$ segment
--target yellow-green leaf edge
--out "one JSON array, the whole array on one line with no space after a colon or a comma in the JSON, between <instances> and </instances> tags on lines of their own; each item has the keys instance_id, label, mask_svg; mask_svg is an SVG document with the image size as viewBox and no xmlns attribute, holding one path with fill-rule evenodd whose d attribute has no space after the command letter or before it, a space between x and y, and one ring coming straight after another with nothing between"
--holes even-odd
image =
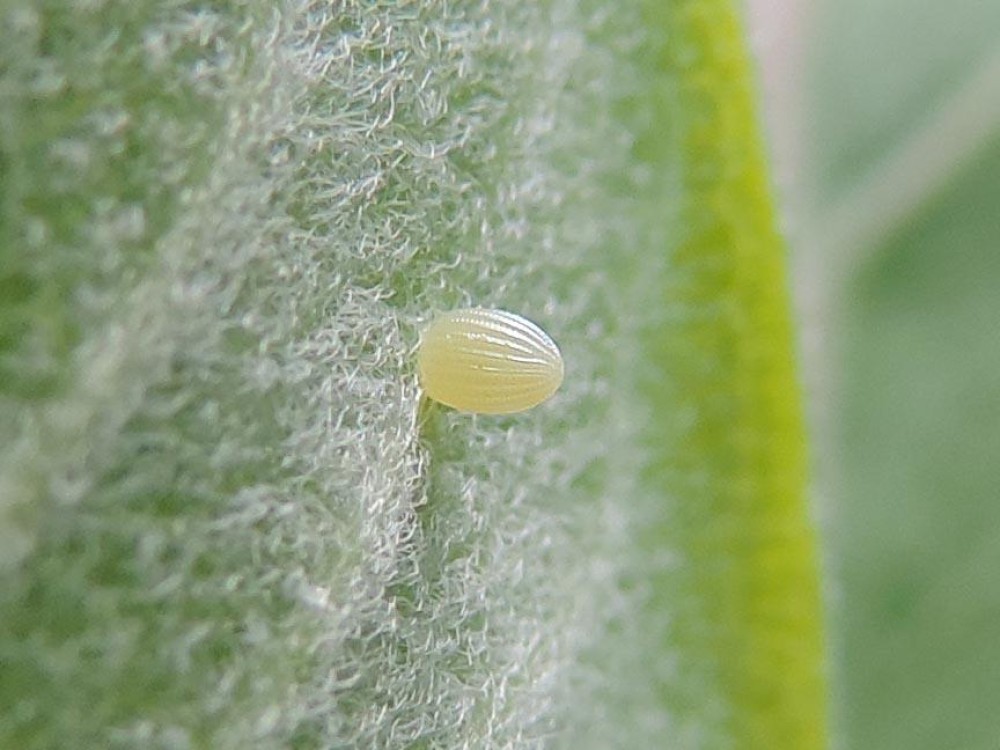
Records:
<instances>
[{"instance_id":1,"label":"yellow-green leaf edge","mask_svg":"<svg viewBox=\"0 0 1000 750\"><path fill-rule=\"evenodd\" d=\"M682 615L671 636L686 645L681 672L689 677L685 685L663 685L667 704L695 704L712 698L698 686L719 687L728 702L725 721L738 748L825 748L826 726L822 616L815 534L807 500L807 457L786 271L786 247L778 231L757 109L757 93L740 11L728 0L693 0L684 2L645 4L649 24L664 29L662 49L649 61L661 78L657 109L664 122L676 122L672 137L646 143L650 162L672 166L674 147L680 155L682 237L672 238L670 278L658 303L668 307L688 301L717 308L717 317L691 320L645 334L654 364L676 387L669 392L654 381L644 389L657 420L647 433L649 444L666 446L645 480L683 506L682 518L664 517L643 542L652 548L665 543L685 551L689 564L682 575L664 574L650 608L669 610L678 591L686 591L698 602L698 609ZM670 417L681 409L697 415L686 430L675 428Z\"/></svg>"}]
</instances>

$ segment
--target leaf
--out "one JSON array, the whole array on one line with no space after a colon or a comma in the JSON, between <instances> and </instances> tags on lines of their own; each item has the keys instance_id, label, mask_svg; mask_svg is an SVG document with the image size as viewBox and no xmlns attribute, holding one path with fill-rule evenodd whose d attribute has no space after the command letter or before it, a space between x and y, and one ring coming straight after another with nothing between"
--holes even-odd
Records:
<instances>
[{"instance_id":1,"label":"leaf","mask_svg":"<svg viewBox=\"0 0 1000 750\"><path fill-rule=\"evenodd\" d=\"M995 292L1000 276L995 253L1000 234L993 207L1000 189L1000 97L995 86L1000 65L1000 9L992 4L967 4L947 14L934 7L895 2L878 3L829 3L817 28L815 67L817 111L813 140L818 168L812 180L818 199L813 235L822 239L815 248L829 272L831 340L840 359L827 364L835 372L830 443L839 469L831 485L837 508L830 541L842 598L834 615L838 648L838 713L846 746L887 748L992 747L1000 725L984 692L992 680L997 656L992 631L996 537L995 416L1000 408L994 373L999 360L994 331L1000 319Z\"/></svg>"},{"instance_id":2,"label":"leaf","mask_svg":"<svg viewBox=\"0 0 1000 750\"><path fill-rule=\"evenodd\" d=\"M824 745L817 589L812 544L804 503L805 468L797 383L792 363L782 244L776 232L740 25L727 3L689 3L656 15L669 31L657 65L671 95L659 106L659 120L677 122L674 144L662 143L657 156L680 180L676 228L669 243L670 262L645 299L660 299L662 317L641 335L659 373L648 372L642 390L657 418L642 435L658 454L646 471L646 490L670 503L643 536L651 551L666 546L680 563L656 574L657 592L649 610L677 611L665 647L682 644L680 679L662 686L667 703L712 706L722 697L727 713L723 725L742 747L819 747Z\"/></svg>"},{"instance_id":3,"label":"leaf","mask_svg":"<svg viewBox=\"0 0 1000 750\"><path fill-rule=\"evenodd\" d=\"M730 2L702 0L668 5L417 3L162 4L8 3L1 28L3 207L0 252L4 265L0 478L5 556L0 581L0 744L13 746L408 747L821 747L823 738L819 603L811 527L806 516L804 449L783 270L740 27ZM491 419L420 407L411 351L434 311L472 304L513 309L545 325L567 356L567 385L551 403L526 415Z\"/></svg>"}]
</instances>

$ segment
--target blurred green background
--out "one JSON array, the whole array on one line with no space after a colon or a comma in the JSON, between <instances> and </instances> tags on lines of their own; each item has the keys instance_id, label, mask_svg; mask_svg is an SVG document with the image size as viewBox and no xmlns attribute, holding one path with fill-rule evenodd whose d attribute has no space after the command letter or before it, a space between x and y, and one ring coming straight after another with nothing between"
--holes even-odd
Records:
<instances>
[{"instance_id":1,"label":"blurred green background","mask_svg":"<svg viewBox=\"0 0 1000 750\"><path fill-rule=\"evenodd\" d=\"M798 275L797 284L817 465L817 505L826 543L838 747L860 750L989 749L1000 747L1000 713L995 709L1000 681L1000 331L1000 2L921 3L910 0L757 1L749 4L767 94L771 139Z\"/></svg>"}]
</instances>

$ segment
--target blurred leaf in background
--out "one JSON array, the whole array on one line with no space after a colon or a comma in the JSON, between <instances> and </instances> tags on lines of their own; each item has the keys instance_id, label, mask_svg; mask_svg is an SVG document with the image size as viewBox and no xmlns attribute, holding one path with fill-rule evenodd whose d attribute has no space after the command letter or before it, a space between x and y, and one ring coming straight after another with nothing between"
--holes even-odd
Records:
<instances>
[{"instance_id":1,"label":"blurred leaf in background","mask_svg":"<svg viewBox=\"0 0 1000 750\"><path fill-rule=\"evenodd\" d=\"M824 365L834 370L829 406L832 456L828 460L834 612L840 735L850 750L996 750L1000 736L996 699L1000 681L1000 403L1000 3L916 3L905 0L829 0L816 7L812 20L810 98L805 137L811 153L812 222L795 243L800 254L813 255L828 277L832 349Z\"/></svg>"}]
</instances>

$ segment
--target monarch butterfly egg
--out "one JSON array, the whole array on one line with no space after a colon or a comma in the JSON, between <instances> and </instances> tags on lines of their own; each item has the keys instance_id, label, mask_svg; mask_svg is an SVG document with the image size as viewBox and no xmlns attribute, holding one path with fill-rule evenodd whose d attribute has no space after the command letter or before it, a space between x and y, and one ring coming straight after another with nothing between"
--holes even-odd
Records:
<instances>
[{"instance_id":1,"label":"monarch butterfly egg","mask_svg":"<svg viewBox=\"0 0 1000 750\"><path fill-rule=\"evenodd\" d=\"M418 368L421 385L429 397L461 411L489 414L507 414L527 410L541 403L554 394L563 380L564 368L559 349L549 336L532 322L507 311L474 308L449 312L435 319L423 335L418 352Z\"/></svg>"}]
</instances>

